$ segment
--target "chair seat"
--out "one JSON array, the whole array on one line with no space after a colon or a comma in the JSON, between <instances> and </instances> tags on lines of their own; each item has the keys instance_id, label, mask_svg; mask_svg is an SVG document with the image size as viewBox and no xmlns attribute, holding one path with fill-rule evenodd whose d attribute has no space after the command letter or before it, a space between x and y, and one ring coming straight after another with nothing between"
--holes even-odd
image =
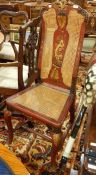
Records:
<instances>
[{"instance_id":1,"label":"chair seat","mask_svg":"<svg viewBox=\"0 0 96 175\"><path fill-rule=\"evenodd\" d=\"M0 70L0 87L4 87L2 88L6 87L4 88L18 89L18 68L16 67L1 67ZM26 85L26 82L28 78L28 67L24 65L23 66L23 79Z\"/></svg>"},{"instance_id":2,"label":"chair seat","mask_svg":"<svg viewBox=\"0 0 96 175\"><path fill-rule=\"evenodd\" d=\"M0 59L4 59L14 61L15 59L15 54L13 49L11 43L7 42L4 42L2 45L2 49L0 51ZM17 49L17 51L19 47L16 43L15 45Z\"/></svg>"},{"instance_id":3,"label":"chair seat","mask_svg":"<svg viewBox=\"0 0 96 175\"><path fill-rule=\"evenodd\" d=\"M63 110L67 109L67 106L65 105L70 105L70 103L67 104L67 100L69 103L70 96L69 91L60 90L51 87L47 84L44 83L40 85L35 87L36 88L31 88L31 89L21 94L20 93L14 97L9 100L8 99L9 103L12 103L12 105L17 105L14 107L19 107L23 109L26 108L26 115L27 113L27 109L29 112L29 108L31 111L31 115L33 110L33 113L35 113L35 118L38 118L38 113L39 115L39 120L47 122L49 124L53 124L53 126L58 126L60 124L59 121L61 122L62 118L62 114ZM40 116L41 114L41 118L40 120ZM64 113L63 114L64 116Z\"/></svg>"}]
</instances>

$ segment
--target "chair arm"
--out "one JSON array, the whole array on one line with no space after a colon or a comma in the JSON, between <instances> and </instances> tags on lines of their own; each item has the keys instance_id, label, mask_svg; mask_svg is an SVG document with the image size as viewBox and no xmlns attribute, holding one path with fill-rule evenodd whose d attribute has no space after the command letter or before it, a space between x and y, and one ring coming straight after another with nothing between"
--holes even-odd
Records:
<instances>
[{"instance_id":1,"label":"chair arm","mask_svg":"<svg viewBox=\"0 0 96 175\"><path fill-rule=\"evenodd\" d=\"M16 67L20 65L20 62L19 64L16 60L15 62L10 62L4 63L0 63L0 67L11 67L15 66Z\"/></svg>"},{"instance_id":2,"label":"chair arm","mask_svg":"<svg viewBox=\"0 0 96 175\"><path fill-rule=\"evenodd\" d=\"M15 60L18 60L18 54L19 52L15 44L17 44L19 48L19 43L15 41L11 41L10 39L9 43L10 42L15 54Z\"/></svg>"},{"instance_id":3,"label":"chair arm","mask_svg":"<svg viewBox=\"0 0 96 175\"><path fill-rule=\"evenodd\" d=\"M29 26L33 27L31 26L36 27L38 27L39 22L40 24L41 17L39 15L38 17L33 19L33 20L30 21L30 20L22 26L20 26L26 30L27 27L28 29L28 26L31 27Z\"/></svg>"}]
</instances>

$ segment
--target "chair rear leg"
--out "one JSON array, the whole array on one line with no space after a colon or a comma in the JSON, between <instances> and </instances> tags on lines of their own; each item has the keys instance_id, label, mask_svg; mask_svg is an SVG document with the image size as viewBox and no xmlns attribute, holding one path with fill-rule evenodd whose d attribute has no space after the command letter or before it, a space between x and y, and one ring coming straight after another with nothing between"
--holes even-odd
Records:
<instances>
[{"instance_id":1,"label":"chair rear leg","mask_svg":"<svg viewBox=\"0 0 96 175\"><path fill-rule=\"evenodd\" d=\"M4 110L4 119L8 129L8 144L11 144L13 139L13 129L11 119L11 112L7 110Z\"/></svg>"},{"instance_id":2,"label":"chair rear leg","mask_svg":"<svg viewBox=\"0 0 96 175\"><path fill-rule=\"evenodd\" d=\"M75 114L75 99L74 99L71 105L70 110L70 123L72 124L74 122Z\"/></svg>"}]
</instances>

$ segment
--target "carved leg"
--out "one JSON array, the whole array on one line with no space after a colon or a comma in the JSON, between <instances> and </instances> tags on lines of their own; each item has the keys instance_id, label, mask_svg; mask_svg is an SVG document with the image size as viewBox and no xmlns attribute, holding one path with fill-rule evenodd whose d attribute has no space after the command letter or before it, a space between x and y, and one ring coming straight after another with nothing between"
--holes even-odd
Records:
<instances>
[{"instance_id":1,"label":"carved leg","mask_svg":"<svg viewBox=\"0 0 96 175\"><path fill-rule=\"evenodd\" d=\"M5 110L4 113L4 117L8 130L8 136L9 134L8 140L8 144L12 144L11 143L13 139L13 131L11 119L11 112L7 110Z\"/></svg>"},{"instance_id":2,"label":"carved leg","mask_svg":"<svg viewBox=\"0 0 96 175\"><path fill-rule=\"evenodd\" d=\"M56 170L57 166L56 161L56 157L58 152L62 147L62 143L61 145L62 141L63 136L62 138L63 135L62 132L58 132L60 133L52 133L51 138L52 136L52 144L51 157L51 161L44 165L40 170L40 171L39 175L52 175L56 174Z\"/></svg>"},{"instance_id":3,"label":"carved leg","mask_svg":"<svg viewBox=\"0 0 96 175\"><path fill-rule=\"evenodd\" d=\"M62 138L63 135L61 131L59 132L61 133L53 133L52 136L52 146L51 159L52 164L54 164L55 166L56 162L56 157L58 152L62 147L62 143L61 145L62 141L63 136Z\"/></svg>"}]
</instances>

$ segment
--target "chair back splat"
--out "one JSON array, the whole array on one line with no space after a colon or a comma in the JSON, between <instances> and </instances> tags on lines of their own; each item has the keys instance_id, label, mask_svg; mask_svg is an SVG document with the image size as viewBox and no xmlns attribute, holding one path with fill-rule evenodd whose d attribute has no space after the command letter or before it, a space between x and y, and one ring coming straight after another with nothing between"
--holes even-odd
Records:
<instances>
[{"instance_id":1,"label":"chair back splat","mask_svg":"<svg viewBox=\"0 0 96 175\"><path fill-rule=\"evenodd\" d=\"M27 59L25 59L28 64L32 62L30 69L36 74L34 74L36 85L33 86L11 97L6 100L6 104L9 110L5 111L4 116L8 127L9 137L9 143L11 143L13 138L12 126L11 119L11 115L10 111L18 111L23 114L27 118L37 121L44 124L49 130L48 135L43 135L39 133L35 133L40 136L47 139L48 141L52 142L51 159L51 165L56 163L56 156L58 152L62 147L64 141L73 123L74 119L75 104L76 90L76 82L79 65L81 51L84 37L85 27L85 19L86 19L84 10L77 6L71 6L67 5L67 6L56 8L52 6L42 13L41 17L27 23L26 26L21 27L21 31L26 29L26 28L31 26L32 36L30 34L28 46L27 44L28 49L26 50L27 54ZM65 125L65 121L68 121L68 125ZM63 131L62 129L64 125L66 129ZM31 49L31 52L27 52L27 51ZM48 171L50 171L50 167L49 169L47 165ZM36 22L38 21L40 25ZM21 56L18 57L21 58Z\"/></svg>"},{"instance_id":2,"label":"chair back splat","mask_svg":"<svg viewBox=\"0 0 96 175\"><path fill-rule=\"evenodd\" d=\"M39 57L39 67L41 71L41 77L43 81L51 84L69 89L72 87L77 76L77 72L79 64L80 56L85 29L84 21L84 17L75 9L67 8L62 10L58 9L56 11L53 7L43 14L42 29L43 27L42 33L42 37L41 35L42 40L40 48Z\"/></svg>"}]
</instances>

